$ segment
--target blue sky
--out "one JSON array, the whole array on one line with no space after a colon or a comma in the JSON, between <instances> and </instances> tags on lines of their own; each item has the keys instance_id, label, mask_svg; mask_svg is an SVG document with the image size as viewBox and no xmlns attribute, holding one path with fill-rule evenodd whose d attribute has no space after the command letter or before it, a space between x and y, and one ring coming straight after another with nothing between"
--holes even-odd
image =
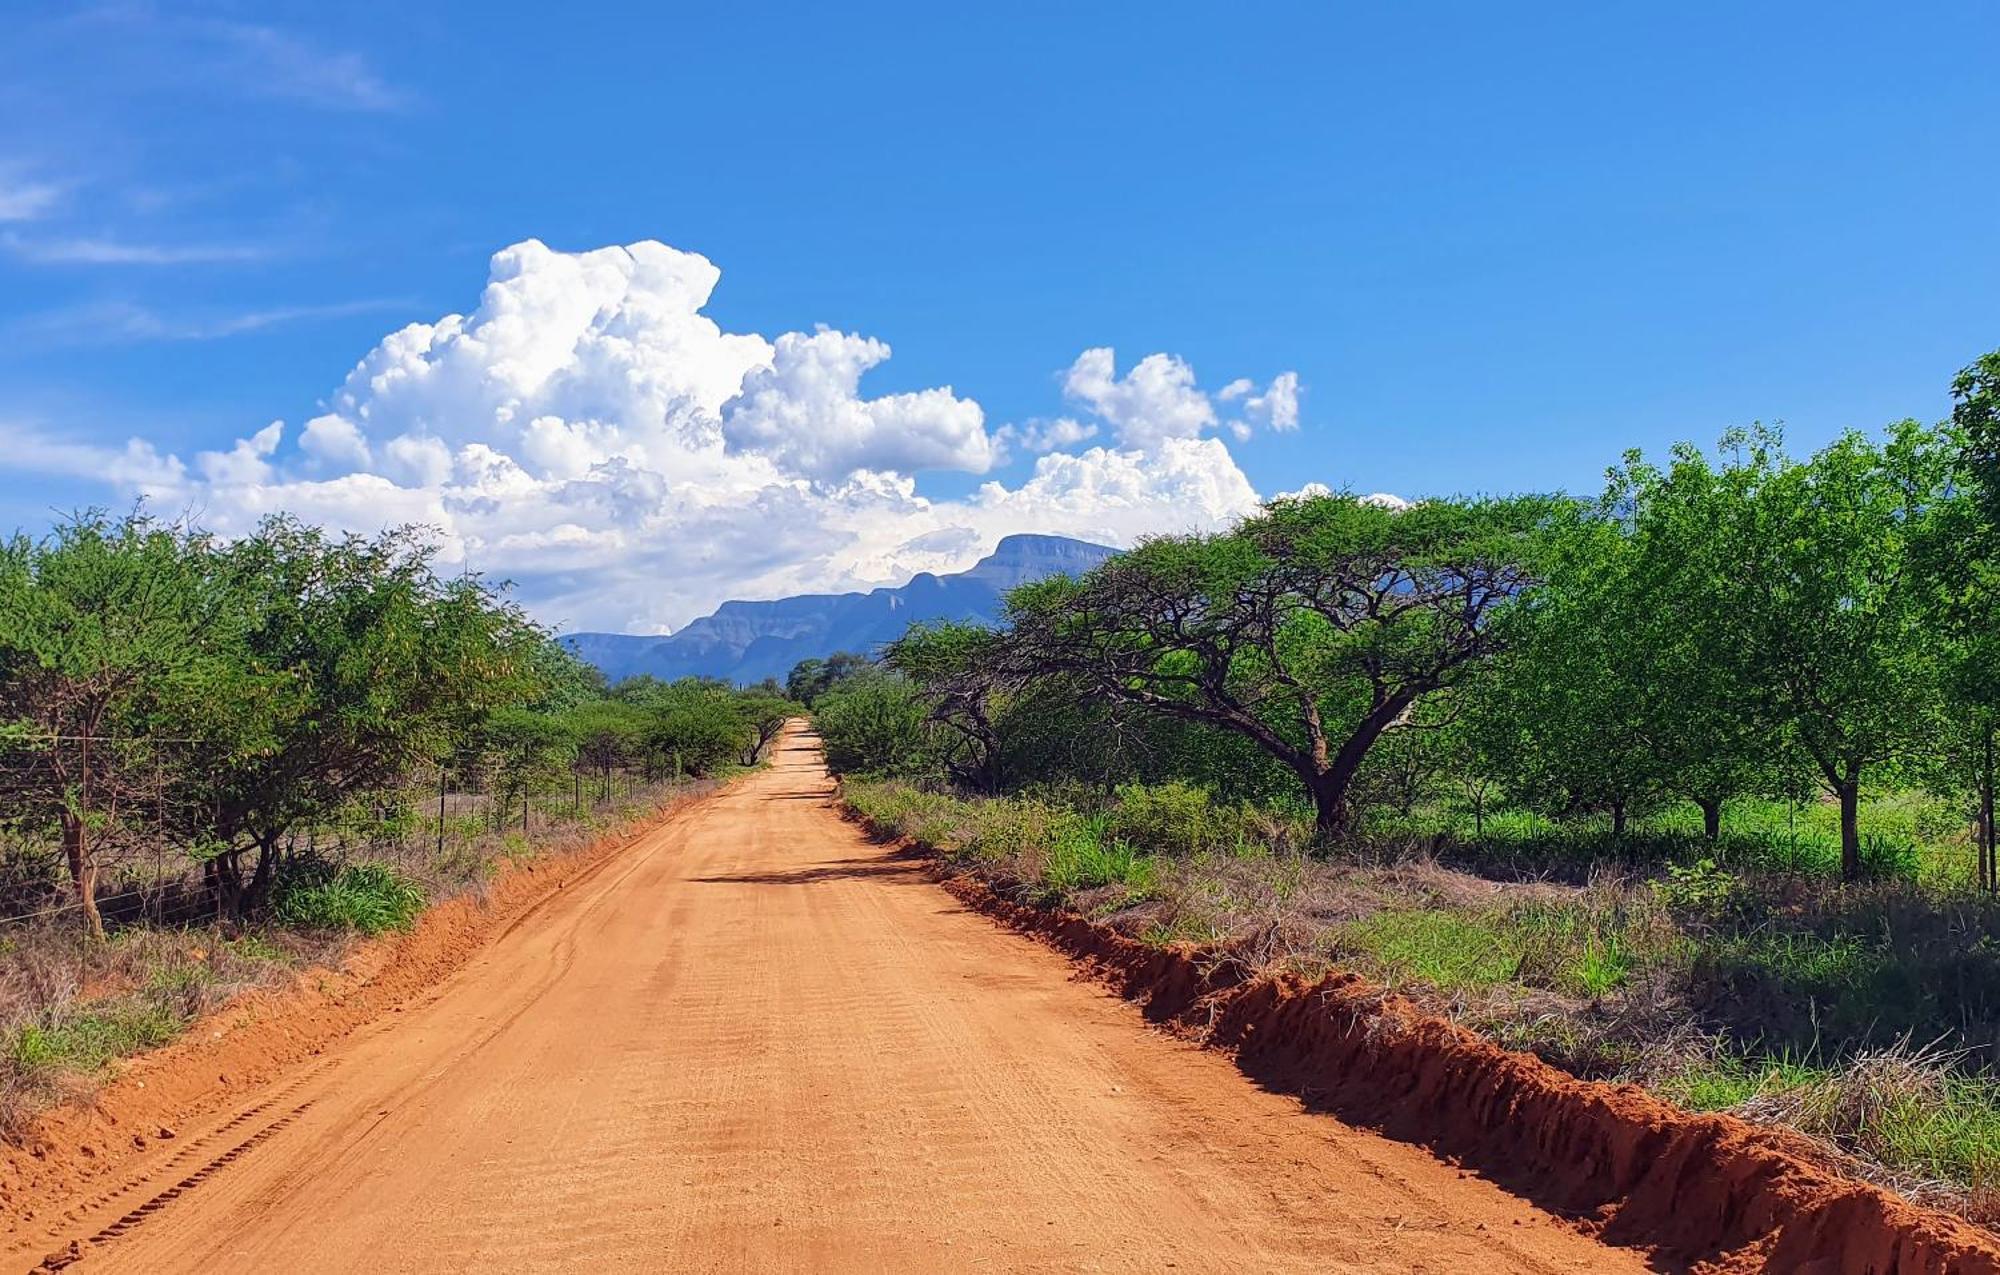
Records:
<instances>
[{"instance_id":1,"label":"blue sky","mask_svg":"<svg viewBox=\"0 0 2000 1275\"><path fill-rule=\"evenodd\" d=\"M354 362L401 325L474 309L496 250L532 237L563 253L658 239L721 267L709 314L725 331L770 335L825 325L894 347L860 384L870 398L946 386L983 410L985 431L1071 414L1100 428L1093 445L1141 449L1138 432L1064 389L1080 351L1115 347L1118 374L1155 351L1189 364L1205 393L1294 371L1304 390L1298 425L1228 436L1228 400L1211 432L1260 495L1310 482L1403 494L1592 486L1625 447L1701 441L1749 419L1784 420L1796 446L1907 415L1941 416L1950 373L2000 339L2000 168L1990 162L2000 95L1988 58L2000 21L1991 5L1549 6L1006 6L636 6L618 13L507 5L16 5L0 55L0 421L31 460L0 480L0 522L36 528L59 508L131 498L98 461L133 439L187 463L281 418L288 427L266 459L281 470ZM677 624L716 593L868 580L926 563L876 543L839 562L817 552L700 585L662 611L607 604L578 581L590 562L511 561L492 526L466 534L472 564L517 575L554 620L641 627ZM886 465L937 501L1027 482L1039 459L1019 444L933 468L905 447ZM202 509L265 510L310 475L258 471L256 498L207 482L167 493ZM801 468L788 442L772 472L825 484L866 449ZM918 529L986 534L993 518Z\"/></svg>"}]
</instances>

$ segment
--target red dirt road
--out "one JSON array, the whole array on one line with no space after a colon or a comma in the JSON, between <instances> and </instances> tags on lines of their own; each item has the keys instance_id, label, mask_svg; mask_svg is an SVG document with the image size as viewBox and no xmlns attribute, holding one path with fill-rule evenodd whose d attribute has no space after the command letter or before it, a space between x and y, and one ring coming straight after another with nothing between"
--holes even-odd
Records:
<instances>
[{"instance_id":1,"label":"red dirt road","mask_svg":"<svg viewBox=\"0 0 2000 1275\"><path fill-rule=\"evenodd\" d=\"M1058 954L966 910L913 863L869 842L829 807L830 785L810 736L784 739L773 766L670 821L523 921L423 1003L360 1032L264 1091L200 1130L218 1166L176 1191L205 1162L162 1163L131 1179L78 1227L86 1235L168 1194L68 1271L696 1271L1517 1272L1646 1270L1640 1254L1601 1246L1533 1207L1412 1147L1359 1131L1252 1085L1224 1058L1149 1030L1131 1007L1081 981Z\"/></svg>"}]
</instances>

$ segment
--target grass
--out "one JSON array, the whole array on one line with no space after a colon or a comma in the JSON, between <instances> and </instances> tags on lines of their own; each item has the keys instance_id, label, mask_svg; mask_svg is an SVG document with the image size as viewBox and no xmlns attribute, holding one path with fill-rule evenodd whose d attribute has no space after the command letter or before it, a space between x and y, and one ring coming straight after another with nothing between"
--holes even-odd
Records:
<instances>
[{"instance_id":1,"label":"grass","mask_svg":"<svg viewBox=\"0 0 2000 1275\"><path fill-rule=\"evenodd\" d=\"M1304 855L1296 817L1213 801L1188 785L972 800L896 782L847 782L847 804L887 834L914 837L1019 898L1080 910L1146 943L1203 942L1246 968L1321 971L1332 961L1391 983L1426 1007L1584 1076L1641 1083L1695 1110L1722 1110L1799 1130L1851 1157L1876 1179L1990 1224L2000 1216L2000 959L2000 907L1940 865L1965 849L1947 840L1953 812L1926 798L1873 806L1864 822L1871 880L1836 889L1837 839L1830 810L1747 802L1730 811L1719 845L1702 840L1698 811L1662 811L1657 824L1618 844L1588 820L1566 827L1520 812L1489 816L1483 844L1400 827L1359 853L1322 860ZM1957 1049L1911 1049L1909 1040L1954 1040Z\"/></svg>"},{"instance_id":2,"label":"grass","mask_svg":"<svg viewBox=\"0 0 2000 1275\"><path fill-rule=\"evenodd\" d=\"M366 863L335 866L320 859L292 865L276 891L273 912L279 923L307 929L351 930L368 936L411 927L428 902L422 888L394 868L384 864Z\"/></svg>"},{"instance_id":3,"label":"grass","mask_svg":"<svg viewBox=\"0 0 2000 1275\"><path fill-rule=\"evenodd\" d=\"M1694 1062L1656 1085L1664 1094L1695 1111L1726 1111L1805 1132L1889 1169L1891 1177L1918 1195L1953 1189L1988 1197L2000 1186L2000 1085L1988 1076L1962 1074L1947 1055L1901 1043L1885 1049L1865 1051L1836 1066L1815 1065L1790 1055L1747 1058L1718 1054Z\"/></svg>"},{"instance_id":4,"label":"grass","mask_svg":"<svg viewBox=\"0 0 2000 1275\"><path fill-rule=\"evenodd\" d=\"M28 1022L17 1028L6 1048L6 1064L15 1074L35 1083L62 1072L96 1073L103 1070L112 1060L163 1044L177 1036L185 1023L163 1006L140 1002L79 1014L48 1026Z\"/></svg>"},{"instance_id":5,"label":"grass","mask_svg":"<svg viewBox=\"0 0 2000 1275\"><path fill-rule=\"evenodd\" d=\"M1370 959L1369 963L1398 983L1414 978L1446 992L1488 987L1513 981L1521 963L1508 934L1485 918L1440 910L1384 912L1342 928L1338 941Z\"/></svg>"}]
</instances>

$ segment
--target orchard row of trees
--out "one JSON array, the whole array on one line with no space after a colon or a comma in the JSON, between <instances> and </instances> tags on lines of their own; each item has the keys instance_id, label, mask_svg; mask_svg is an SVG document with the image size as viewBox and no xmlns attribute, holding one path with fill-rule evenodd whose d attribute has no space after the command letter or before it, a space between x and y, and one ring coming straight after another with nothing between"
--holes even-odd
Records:
<instances>
[{"instance_id":1,"label":"orchard row of trees","mask_svg":"<svg viewBox=\"0 0 2000 1275\"><path fill-rule=\"evenodd\" d=\"M1079 579L1053 578L1013 592L1005 627L918 626L887 650L885 673L840 683L815 706L834 764L861 771L927 770L981 792L1064 778L1185 777L1229 793L1304 795L1327 845L1352 836L1364 806L1427 778L1458 784L1478 812L1492 799L1554 813L1603 812L1621 833L1629 812L1675 798L1698 804L1713 839L1726 802L1749 795L1823 796L1839 805L1843 873L1862 870L1858 807L1864 789L1902 784L1973 796L1982 811L1981 882L1995 887L1992 806L2000 691L2000 358L1994 354L1955 380L1953 418L1933 427L1905 420L1876 438L1851 432L1807 458L1787 454L1775 430L1736 430L1711 454L1683 445L1660 465L1630 453L1598 497L1433 500L1402 508L1339 495L1283 499L1224 534L1156 538Z\"/></svg>"},{"instance_id":2,"label":"orchard row of trees","mask_svg":"<svg viewBox=\"0 0 2000 1275\"><path fill-rule=\"evenodd\" d=\"M369 538L333 535L282 516L231 542L145 517L86 515L40 539L18 536L0 546L0 831L16 845L58 844L86 927L100 936L99 875L122 851L166 845L198 866L220 914L240 917L263 906L296 834L362 802L385 803L417 785L434 792L446 780L511 800L562 772L706 773L719 765L752 761L792 708L773 686L745 694L718 683L633 681L607 692L595 671L579 664L486 580L436 571L434 543L414 529Z\"/></svg>"}]
</instances>

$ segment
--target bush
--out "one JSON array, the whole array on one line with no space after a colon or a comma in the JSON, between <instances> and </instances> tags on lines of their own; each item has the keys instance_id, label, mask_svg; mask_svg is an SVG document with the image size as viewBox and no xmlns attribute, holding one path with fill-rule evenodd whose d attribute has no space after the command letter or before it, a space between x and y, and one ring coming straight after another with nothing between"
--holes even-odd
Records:
<instances>
[{"instance_id":1,"label":"bush","mask_svg":"<svg viewBox=\"0 0 2000 1275\"><path fill-rule=\"evenodd\" d=\"M426 903L424 893L416 883L388 865L365 863L334 868L323 859L298 860L280 881L273 913L281 923L312 929L350 929L368 935L409 928Z\"/></svg>"},{"instance_id":2,"label":"bush","mask_svg":"<svg viewBox=\"0 0 2000 1275\"><path fill-rule=\"evenodd\" d=\"M912 685L898 676L870 673L849 678L814 701L813 719L823 741L827 763L836 773L876 777L922 774L927 770L926 710Z\"/></svg>"},{"instance_id":3,"label":"bush","mask_svg":"<svg viewBox=\"0 0 2000 1275\"><path fill-rule=\"evenodd\" d=\"M1218 805L1207 790L1178 780L1156 785L1126 784L1116 790L1117 802L1110 812L1109 834L1172 855L1190 856L1210 850L1233 850L1241 839L1241 821L1232 808Z\"/></svg>"}]
</instances>

